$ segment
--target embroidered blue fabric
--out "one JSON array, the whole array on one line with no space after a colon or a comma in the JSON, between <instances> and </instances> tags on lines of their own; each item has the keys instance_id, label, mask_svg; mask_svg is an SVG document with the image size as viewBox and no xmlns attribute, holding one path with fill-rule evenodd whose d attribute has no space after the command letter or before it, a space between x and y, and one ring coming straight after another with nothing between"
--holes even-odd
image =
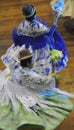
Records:
<instances>
[{"instance_id":1,"label":"embroidered blue fabric","mask_svg":"<svg viewBox=\"0 0 74 130\"><path fill-rule=\"evenodd\" d=\"M17 33L17 29L15 27L12 34L12 38L16 47L17 45L22 46L24 43L27 49L28 47L29 49L30 44L33 50L34 51L40 49L44 47L48 44L52 49L56 49L62 51L63 53L63 58L57 62L57 65L56 63L54 68L55 70L53 71L57 72L64 68L65 67L66 67L68 59L67 52L67 50L65 42L61 34L56 30L56 26L54 25L53 24L48 33L43 34L39 36L34 37L22 35L18 35Z\"/></svg>"}]
</instances>

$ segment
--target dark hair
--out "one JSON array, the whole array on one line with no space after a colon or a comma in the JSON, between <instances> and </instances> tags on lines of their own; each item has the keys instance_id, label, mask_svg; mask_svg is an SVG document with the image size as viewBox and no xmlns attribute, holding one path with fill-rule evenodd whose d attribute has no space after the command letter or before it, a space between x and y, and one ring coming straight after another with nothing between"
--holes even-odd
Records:
<instances>
[{"instance_id":1,"label":"dark hair","mask_svg":"<svg viewBox=\"0 0 74 130\"><path fill-rule=\"evenodd\" d=\"M34 19L36 12L35 10L35 12L31 17L27 18L24 18L28 21L32 21Z\"/></svg>"},{"instance_id":2,"label":"dark hair","mask_svg":"<svg viewBox=\"0 0 74 130\"><path fill-rule=\"evenodd\" d=\"M36 13L36 10L34 5L30 4L27 4L23 5L22 9L23 15L24 15L26 20L31 21L33 20Z\"/></svg>"},{"instance_id":3,"label":"dark hair","mask_svg":"<svg viewBox=\"0 0 74 130\"><path fill-rule=\"evenodd\" d=\"M22 60L20 61L20 65L23 67L28 67L28 62L30 65L32 61L32 57L29 58L24 60Z\"/></svg>"}]
</instances>

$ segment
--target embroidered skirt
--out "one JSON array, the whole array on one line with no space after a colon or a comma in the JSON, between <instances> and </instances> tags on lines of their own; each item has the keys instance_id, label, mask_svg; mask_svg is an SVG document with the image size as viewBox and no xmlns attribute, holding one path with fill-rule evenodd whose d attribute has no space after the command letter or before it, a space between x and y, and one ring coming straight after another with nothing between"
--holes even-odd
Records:
<instances>
[{"instance_id":1,"label":"embroidered skirt","mask_svg":"<svg viewBox=\"0 0 74 130\"><path fill-rule=\"evenodd\" d=\"M55 91L50 91L53 89L48 89L41 90L38 92L32 91L28 89L23 86L18 85L12 81L10 77L5 78L5 71L1 71L3 72L0 72L0 108L0 128L4 130L20 130L23 125L29 125L36 126L34 125L41 126L47 130L54 130L63 120L67 118L73 109L73 105L71 101L69 99L65 94L56 93Z\"/></svg>"}]
</instances>

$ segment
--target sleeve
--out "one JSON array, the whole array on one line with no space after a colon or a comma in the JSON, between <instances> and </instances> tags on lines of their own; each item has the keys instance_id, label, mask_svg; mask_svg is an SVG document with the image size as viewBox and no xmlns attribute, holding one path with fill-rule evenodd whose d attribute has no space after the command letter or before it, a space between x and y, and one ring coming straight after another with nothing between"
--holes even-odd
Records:
<instances>
[{"instance_id":1,"label":"sleeve","mask_svg":"<svg viewBox=\"0 0 74 130\"><path fill-rule=\"evenodd\" d=\"M18 56L18 54L22 47L20 48L19 46L15 47L13 43L7 50L5 54L1 56L1 59L3 63L6 67L10 68L10 71L13 67L14 66L19 63Z\"/></svg>"},{"instance_id":2,"label":"sleeve","mask_svg":"<svg viewBox=\"0 0 74 130\"><path fill-rule=\"evenodd\" d=\"M54 40L55 48L54 49L61 51L62 51L62 58L57 60L58 61L54 62L54 71L55 73L58 72L63 69L67 66L68 58L67 49L65 41L62 36L58 31L55 31L54 36Z\"/></svg>"}]
</instances>

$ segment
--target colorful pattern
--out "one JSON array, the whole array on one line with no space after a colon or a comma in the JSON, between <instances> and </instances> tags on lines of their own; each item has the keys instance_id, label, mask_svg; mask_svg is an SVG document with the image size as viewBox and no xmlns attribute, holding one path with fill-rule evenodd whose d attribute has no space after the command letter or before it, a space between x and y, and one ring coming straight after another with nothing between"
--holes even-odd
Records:
<instances>
[{"instance_id":1,"label":"colorful pattern","mask_svg":"<svg viewBox=\"0 0 74 130\"><path fill-rule=\"evenodd\" d=\"M24 124L26 124L39 125L44 127L45 129L46 130L53 130L69 115L73 108L73 104L72 103L69 99L68 97L70 96L73 97L74 97L74 95L64 92L55 88L55 81L53 77L41 75L36 72L36 71L25 68L25 70L20 67L22 66L15 66L12 68L14 68L12 72L7 76L7 73L8 75L6 68L5 70L0 72L0 113L0 128L2 128L4 130L18 130L16 129ZM65 95L69 95L67 96Z\"/></svg>"},{"instance_id":2,"label":"colorful pattern","mask_svg":"<svg viewBox=\"0 0 74 130\"><path fill-rule=\"evenodd\" d=\"M74 97L74 95L67 93L55 88L55 79L49 75L52 71L51 51L52 49L56 49L60 51L62 51L63 55L60 59L55 62L54 63L54 71L58 71L66 66L67 60L68 60L67 56L65 43L62 37L56 30L56 26L53 25L50 29L46 26L42 24L38 21L35 18L31 23L27 21L22 22L19 26L17 30L15 28L13 32L13 36L14 44L7 50L6 54L1 57L3 62L6 66L6 68L4 71L0 71L0 127L4 130L16 130L21 126L25 124L39 125L44 127L45 129L46 130L53 130L69 115L73 108L73 103L69 100L68 96ZM25 48L25 47L30 49L33 53L34 54L33 59L34 66L32 70L28 68L22 69L19 65L18 54L21 49Z\"/></svg>"},{"instance_id":3,"label":"colorful pattern","mask_svg":"<svg viewBox=\"0 0 74 130\"><path fill-rule=\"evenodd\" d=\"M5 107L1 105L0 106L0 128L2 128L4 130L17 130L17 128L21 126L26 124L39 125L44 127L45 129L46 130L53 130L69 115L73 108L73 106L71 102L67 97L62 95L58 95L54 93L54 96L43 97L42 99L40 97L40 101L41 100L43 100L47 107L45 108L43 108L37 104L35 106L31 107L31 111L29 113L26 109L25 110L19 102L19 111L17 113L13 113L12 108L11 102L8 106ZM47 104L47 102L52 102L50 103L54 105Z\"/></svg>"},{"instance_id":4,"label":"colorful pattern","mask_svg":"<svg viewBox=\"0 0 74 130\"><path fill-rule=\"evenodd\" d=\"M49 73L52 72L52 68L50 66L50 57L51 49L55 49L61 51L62 51L63 55L63 56L60 60L56 60L58 61L53 63L54 65L54 72L58 72L59 71L65 67L66 67L68 60L67 51L64 39L63 38L60 33L56 31L56 26L54 25L50 28L49 28L46 26L42 24L38 21L35 18L34 21L30 22L26 21L26 23L24 20L24 26L22 21L21 25L20 23L18 30L14 29L13 33L12 37L13 36L14 45L16 46L20 46L20 48L23 44L27 48L31 47L32 51L33 49L34 57L34 65L37 70L41 70L41 66L42 64L43 73L45 73L45 67L46 65L46 70L49 70ZM28 27L28 31L27 33L23 30L27 30ZM34 33L34 31L33 27L34 27L36 32ZM44 57L41 59L42 54ZM21 32L19 32L19 30L20 28ZM33 33L36 34L37 35L33 35ZM30 33L30 34L28 33L29 31ZM51 65L52 67L52 62ZM47 54L46 52L47 50ZM37 62L38 60L38 64ZM39 65L40 63L40 67ZM32 25L34 26L31 26ZM45 58L46 57L48 58Z\"/></svg>"}]
</instances>

